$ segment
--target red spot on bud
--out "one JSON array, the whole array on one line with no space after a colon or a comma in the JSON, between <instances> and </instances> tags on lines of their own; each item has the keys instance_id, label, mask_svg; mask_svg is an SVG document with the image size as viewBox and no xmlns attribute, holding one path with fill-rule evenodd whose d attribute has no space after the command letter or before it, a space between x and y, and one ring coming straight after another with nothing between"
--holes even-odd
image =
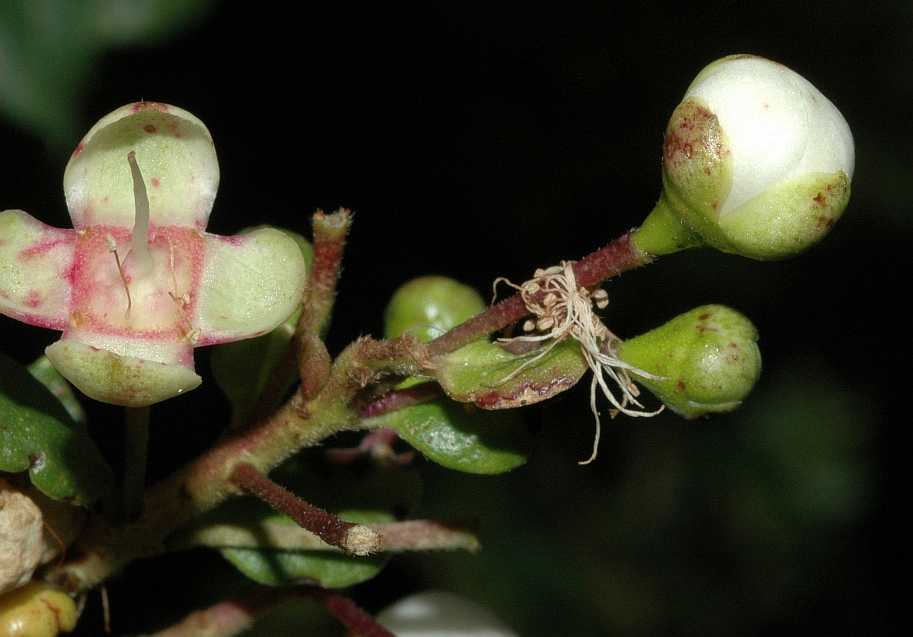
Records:
<instances>
[{"instance_id":1,"label":"red spot on bud","mask_svg":"<svg viewBox=\"0 0 913 637\"><path fill-rule=\"evenodd\" d=\"M680 392L684 392L686 388L686 386L683 380L679 379L676 383L676 391Z\"/></svg>"},{"instance_id":2,"label":"red spot on bud","mask_svg":"<svg viewBox=\"0 0 913 637\"><path fill-rule=\"evenodd\" d=\"M144 131L151 134L157 132L157 130L155 126L151 124L148 124L143 127Z\"/></svg>"},{"instance_id":3,"label":"red spot on bud","mask_svg":"<svg viewBox=\"0 0 913 637\"><path fill-rule=\"evenodd\" d=\"M146 110L152 110L160 112L168 112L169 108L167 104L151 101L141 101L133 104L131 109L134 114Z\"/></svg>"},{"instance_id":4,"label":"red spot on bud","mask_svg":"<svg viewBox=\"0 0 913 637\"><path fill-rule=\"evenodd\" d=\"M160 185L160 179L157 177L153 177L150 181L151 185L157 189Z\"/></svg>"},{"instance_id":5,"label":"red spot on bud","mask_svg":"<svg viewBox=\"0 0 913 637\"><path fill-rule=\"evenodd\" d=\"M24 301L27 306L34 309L38 307L42 302L42 298L40 294L37 290L32 289L28 293Z\"/></svg>"},{"instance_id":6,"label":"red spot on bud","mask_svg":"<svg viewBox=\"0 0 913 637\"><path fill-rule=\"evenodd\" d=\"M71 157L77 157L84 149L84 145L83 143L79 143L75 148L72 153Z\"/></svg>"},{"instance_id":7,"label":"red spot on bud","mask_svg":"<svg viewBox=\"0 0 913 637\"><path fill-rule=\"evenodd\" d=\"M819 192L813 199L814 202L823 207L826 203L826 198L822 192Z\"/></svg>"}]
</instances>

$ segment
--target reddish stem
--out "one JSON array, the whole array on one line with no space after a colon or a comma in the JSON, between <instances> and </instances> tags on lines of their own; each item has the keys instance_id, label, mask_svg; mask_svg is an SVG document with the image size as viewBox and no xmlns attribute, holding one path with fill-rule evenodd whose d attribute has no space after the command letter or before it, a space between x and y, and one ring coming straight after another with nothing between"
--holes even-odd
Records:
<instances>
[{"instance_id":1,"label":"reddish stem","mask_svg":"<svg viewBox=\"0 0 913 637\"><path fill-rule=\"evenodd\" d=\"M362 609L349 598L334 592L320 589L315 589L312 594L327 610L335 618L347 628L352 631L360 637L395 637L392 633L382 626L368 613Z\"/></svg>"},{"instance_id":2,"label":"reddish stem","mask_svg":"<svg viewBox=\"0 0 913 637\"><path fill-rule=\"evenodd\" d=\"M372 418L418 404L434 400L444 395L438 383L429 382L402 389L392 390L359 408L359 415L363 418Z\"/></svg>"},{"instance_id":3,"label":"reddish stem","mask_svg":"<svg viewBox=\"0 0 913 637\"><path fill-rule=\"evenodd\" d=\"M329 544L346 550L350 550L346 542L349 530L357 525L345 521L334 515L307 502L271 480L252 465L243 462L234 469L230 480L249 493L264 501L276 510L285 514L293 519L303 528L313 533Z\"/></svg>"},{"instance_id":4,"label":"reddish stem","mask_svg":"<svg viewBox=\"0 0 913 637\"><path fill-rule=\"evenodd\" d=\"M519 294L515 295L492 306L484 312L472 318L437 338L429 343L429 355L434 356L450 353L484 336L504 328L521 319L529 313ZM631 240L631 233L626 233L602 248L586 256L574 264L574 274L580 286L590 288L625 271L645 265L653 259L638 249Z\"/></svg>"},{"instance_id":5,"label":"reddish stem","mask_svg":"<svg viewBox=\"0 0 913 637\"><path fill-rule=\"evenodd\" d=\"M298 325L298 332L319 333L328 319L335 299L337 282L341 268L341 263L347 235L351 225L352 216L349 210L341 209L336 212L328 215L319 210L314 214L312 222L314 246L313 265L308 281L308 290L303 312Z\"/></svg>"}]
</instances>

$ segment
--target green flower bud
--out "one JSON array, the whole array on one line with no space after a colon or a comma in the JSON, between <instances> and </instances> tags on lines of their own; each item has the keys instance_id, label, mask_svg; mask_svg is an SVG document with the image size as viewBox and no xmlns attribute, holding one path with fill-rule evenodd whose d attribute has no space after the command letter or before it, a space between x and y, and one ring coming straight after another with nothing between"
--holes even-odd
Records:
<instances>
[{"instance_id":1,"label":"green flower bud","mask_svg":"<svg viewBox=\"0 0 913 637\"><path fill-rule=\"evenodd\" d=\"M619 357L625 362L659 377L659 379L634 378L657 396L672 410L687 418L693 418L709 413L731 411L738 407L751 390L759 377L761 369L761 358L757 343L757 330L745 316L727 307L718 305L704 305L678 316L660 327L634 338L624 341L619 350Z\"/></svg>"},{"instance_id":2,"label":"green flower bud","mask_svg":"<svg viewBox=\"0 0 913 637\"><path fill-rule=\"evenodd\" d=\"M427 342L485 310L487 306L481 296L472 288L447 277L439 276L424 276L412 280L399 287L393 295L385 311L385 338L392 338L408 333L423 341Z\"/></svg>"},{"instance_id":3,"label":"green flower bud","mask_svg":"<svg viewBox=\"0 0 913 637\"><path fill-rule=\"evenodd\" d=\"M783 65L753 55L735 55L713 62L699 73L673 114L666 129L663 153L663 192L659 203L634 238L639 248L651 254L665 254L703 243L723 251L762 260L777 259L797 255L824 237L848 204L854 165L854 142L849 127L838 109L808 81Z\"/></svg>"}]
</instances>

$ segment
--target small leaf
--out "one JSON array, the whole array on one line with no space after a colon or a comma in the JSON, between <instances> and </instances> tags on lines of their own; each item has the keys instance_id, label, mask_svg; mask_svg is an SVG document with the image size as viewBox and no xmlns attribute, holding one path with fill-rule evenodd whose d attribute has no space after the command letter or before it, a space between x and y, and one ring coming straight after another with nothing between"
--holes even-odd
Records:
<instances>
[{"instance_id":1,"label":"small leaf","mask_svg":"<svg viewBox=\"0 0 913 637\"><path fill-rule=\"evenodd\" d=\"M542 350L522 355L512 354L496 344L485 341L479 341L468 345L450 354L435 359L433 376L452 399L462 402L472 402L484 409L507 409L536 403L552 397L574 386L588 369L577 342L569 339L554 346L547 354L536 360Z\"/></svg>"},{"instance_id":2,"label":"small leaf","mask_svg":"<svg viewBox=\"0 0 913 637\"><path fill-rule=\"evenodd\" d=\"M525 464L531 444L528 428L517 412L481 412L470 406L459 404L445 399L405 408L365 421L366 425L390 428L429 459L448 468L474 474L496 474L506 472Z\"/></svg>"},{"instance_id":3,"label":"small leaf","mask_svg":"<svg viewBox=\"0 0 913 637\"><path fill-rule=\"evenodd\" d=\"M70 417L75 423L83 426L86 422L86 415L82 406L76 397L69 383L52 365L46 356L41 356L28 366L28 371L52 393L62 404Z\"/></svg>"},{"instance_id":4,"label":"small leaf","mask_svg":"<svg viewBox=\"0 0 913 637\"><path fill-rule=\"evenodd\" d=\"M345 588L372 579L380 572L388 560L388 556L380 555L364 557L356 557L322 551L303 551L299 552L238 548L225 548L220 550L224 558L250 579L264 585L280 586L295 583L314 583L324 588Z\"/></svg>"},{"instance_id":5,"label":"small leaf","mask_svg":"<svg viewBox=\"0 0 913 637\"><path fill-rule=\"evenodd\" d=\"M257 403L276 367L284 357L295 331L301 310L294 313L282 324L270 332L259 337L221 345L214 349L211 360L212 369L216 382L228 398L232 408L232 426L236 427L246 423L252 416ZM313 247L303 236L284 229L280 229L297 243L305 260L306 270L310 273L313 260ZM280 381L287 392L299 377L296 366L291 366ZM243 229L240 234L247 234L266 226ZM266 405L270 409L276 405ZM286 391L276 393L281 395Z\"/></svg>"},{"instance_id":6,"label":"small leaf","mask_svg":"<svg viewBox=\"0 0 913 637\"><path fill-rule=\"evenodd\" d=\"M0 353L0 471L14 473L28 470L32 484L50 498L85 506L96 500L110 488L112 481L111 470L93 442L72 420L59 400L23 367Z\"/></svg>"},{"instance_id":7,"label":"small leaf","mask_svg":"<svg viewBox=\"0 0 913 637\"><path fill-rule=\"evenodd\" d=\"M357 471L358 467L322 466L316 469L296 459L287 463L275 471L271 477L308 501L335 513L346 521L360 523L393 522L416 506L421 490L418 474L414 470L397 467L374 467L368 471ZM292 583L309 582L328 588L344 588L373 578L384 566L389 557L382 555L356 557L328 551L297 551L225 547L220 550L225 558L249 578L266 585L283 585ZM189 531L206 525L231 523L248 528L268 522L295 524L291 519L274 511L258 500L246 498L227 503L199 520Z\"/></svg>"}]
</instances>

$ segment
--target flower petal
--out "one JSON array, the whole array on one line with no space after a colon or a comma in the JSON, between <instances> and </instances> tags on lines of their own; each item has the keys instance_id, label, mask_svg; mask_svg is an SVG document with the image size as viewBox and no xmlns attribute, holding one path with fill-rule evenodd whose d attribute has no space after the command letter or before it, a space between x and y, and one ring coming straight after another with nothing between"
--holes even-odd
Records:
<instances>
[{"instance_id":1,"label":"flower petal","mask_svg":"<svg viewBox=\"0 0 913 637\"><path fill-rule=\"evenodd\" d=\"M300 304L306 279L306 266L300 250L294 240L280 231L270 228L264 228L247 234L230 237L207 235L202 277L194 324L199 333L198 345L211 345L259 335L272 330L289 316Z\"/></svg>"},{"instance_id":2,"label":"flower petal","mask_svg":"<svg viewBox=\"0 0 913 637\"><path fill-rule=\"evenodd\" d=\"M62 330L66 327L71 285L70 278L76 236L74 231L54 228L46 225L20 210L8 210L0 213L0 312L20 321L45 328Z\"/></svg>"},{"instance_id":3,"label":"flower petal","mask_svg":"<svg viewBox=\"0 0 913 637\"><path fill-rule=\"evenodd\" d=\"M105 116L91 128L73 153L65 171L64 186L67 203L75 227L103 224L131 228L134 222L134 194L130 168L126 158L129 151L135 151L136 159L146 181L152 225L183 225L205 229L219 183L219 168L211 136L204 124L192 114L177 107L155 102L137 102L122 107Z\"/></svg>"},{"instance_id":4,"label":"flower petal","mask_svg":"<svg viewBox=\"0 0 913 637\"><path fill-rule=\"evenodd\" d=\"M93 399L112 404L133 407L147 406L181 394L196 388L203 381L192 369L179 364L165 364L128 356L121 356L105 350L95 348L71 339L63 339L47 347L45 353L57 370L86 395Z\"/></svg>"}]
</instances>

